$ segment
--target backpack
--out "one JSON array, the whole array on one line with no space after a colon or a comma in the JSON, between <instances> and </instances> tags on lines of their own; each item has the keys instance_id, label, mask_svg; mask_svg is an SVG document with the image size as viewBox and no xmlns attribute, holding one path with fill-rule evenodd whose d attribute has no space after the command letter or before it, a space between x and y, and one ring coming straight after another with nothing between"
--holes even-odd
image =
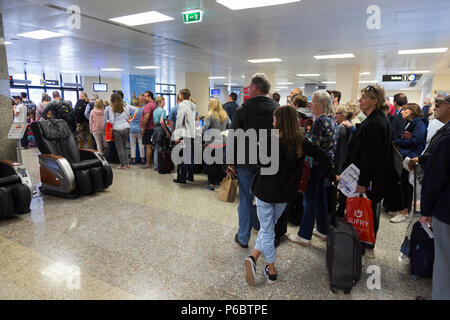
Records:
<instances>
[{"instance_id":1,"label":"backpack","mask_svg":"<svg viewBox=\"0 0 450 320\"><path fill-rule=\"evenodd\" d=\"M82 123L87 122L87 119L84 114L88 103L89 102L85 101L82 103L77 103L75 113L75 117L76 123Z\"/></svg>"},{"instance_id":2,"label":"backpack","mask_svg":"<svg viewBox=\"0 0 450 320\"><path fill-rule=\"evenodd\" d=\"M64 120L69 126L72 131L75 131L76 129L75 115L73 110L70 106L68 102L63 100L61 100L55 105L54 109L56 112L55 118Z\"/></svg>"}]
</instances>

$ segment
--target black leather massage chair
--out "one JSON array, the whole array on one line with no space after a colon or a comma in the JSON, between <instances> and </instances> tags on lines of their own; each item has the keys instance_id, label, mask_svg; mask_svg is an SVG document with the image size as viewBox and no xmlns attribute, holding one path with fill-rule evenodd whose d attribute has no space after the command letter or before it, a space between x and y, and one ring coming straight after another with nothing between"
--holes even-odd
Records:
<instances>
[{"instance_id":1,"label":"black leather massage chair","mask_svg":"<svg viewBox=\"0 0 450 320\"><path fill-rule=\"evenodd\" d=\"M20 164L7 161L0 161L0 219L16 214L22 214L30 212L30 205L32 198L32 185L31 180L25 168Z\"/></svg>"},{"instance_id":2,"label":"black leather massage chair","mask_svg":"<svg viewBox=\"0 0 450 320\"><path fill-rule=\"evenodd\" d=\"M80 195L87 195L107 188L113 183L113 173L109 164L103 155L95 150L83 149L79 149L70 128L64 120L58 119L56 120L48 120L38 121L31 124L32 130L35 136L35 140L40 152L39 158L41 182L42 182L41 191L48 194L64 197L74 198Z\"/></svg>"}]
</instances>

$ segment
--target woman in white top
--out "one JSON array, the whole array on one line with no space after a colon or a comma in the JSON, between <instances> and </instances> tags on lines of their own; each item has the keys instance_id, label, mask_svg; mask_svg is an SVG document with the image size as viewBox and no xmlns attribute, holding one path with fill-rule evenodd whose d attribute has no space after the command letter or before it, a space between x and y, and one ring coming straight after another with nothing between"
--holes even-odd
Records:
<instances>
[{"instance_id":1,"label":"woman in white top","mask_svg":"<svg viewBox=\"0 0 450 320\"><path fill-rule=\"evenodd\" d=\"M121 165L118 169L126 169L131 167L128 163L128 156L126 146L130 132L130 113L138 112L138 109L132 106L125 105L122 96L118 93L114 93L111 97L111 107L108 111L107 122L113 125L113 135Z\"/></svg>"}]
</instances>

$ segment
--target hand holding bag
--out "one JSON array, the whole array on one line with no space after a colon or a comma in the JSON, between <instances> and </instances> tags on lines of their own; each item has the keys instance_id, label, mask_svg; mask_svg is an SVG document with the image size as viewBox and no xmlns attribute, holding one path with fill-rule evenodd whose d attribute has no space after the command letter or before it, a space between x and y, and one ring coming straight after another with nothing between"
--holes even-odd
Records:
<instances>
[{"instance_id":1,"label":"hand holding bag","mask_svg":"<svg viewBox=\"0 0 450 320\"><path fill-rule=\"evenodd\" d=\"M368 244L374 244L375 242L374 224L372 208L372 202L364 194L364 198L362 195L358 197L347 198L346 213L346 221L351 224L352 224L358 235L361 241Z\"/></svg>"},{"instance_id":2,"label":"hand holding bag","mask_svg":"<svg viewBox=\"0 0 450 320\"><path fill-rule=\"evenodd\" d=\"M223 180L220 187L219 192L218 199L221 201L234 203L235 201L237 193L237 189L238 183L236 177L231 175L227 175Z\"/></svg>"}]
</instances>

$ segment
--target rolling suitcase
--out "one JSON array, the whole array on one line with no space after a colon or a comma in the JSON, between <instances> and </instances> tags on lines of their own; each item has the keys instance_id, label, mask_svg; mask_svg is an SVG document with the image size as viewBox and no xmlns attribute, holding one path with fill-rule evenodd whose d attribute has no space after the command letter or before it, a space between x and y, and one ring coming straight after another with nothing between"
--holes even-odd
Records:
<instances>
[{"instance_id":1,"label":"rolling suitcase","mask_svg":"<svg viewBox=\"0 0 450 320\"><path fill-rule=\"evenodd\" d=\"M327 239L326 262L330 277L330 288L334 294L336 289L344 290L345 295L350 293L354 285L360 280L362 267L362 252L361 243L357 233L353 226L345 221L345 219L336 219L336 210L331 210L331 214ZM334 209L336 206L336 198L334 198ZM336 187L333 185L334 191L332 192L336 193Z\"/></svg>"},{"instance_id":2,"label":"rolling suitcase","mask_svg":"<svg viewBox=\"0 0 450 320\"><path fill-rule=\"evenodd\" d=\"M171 173L174 169L174 165L171 158L171 152L170 150L166 150L164 151L160 151L158 154L158 173L161 174L167 174Z\"/></svg>"}]
</instances>

